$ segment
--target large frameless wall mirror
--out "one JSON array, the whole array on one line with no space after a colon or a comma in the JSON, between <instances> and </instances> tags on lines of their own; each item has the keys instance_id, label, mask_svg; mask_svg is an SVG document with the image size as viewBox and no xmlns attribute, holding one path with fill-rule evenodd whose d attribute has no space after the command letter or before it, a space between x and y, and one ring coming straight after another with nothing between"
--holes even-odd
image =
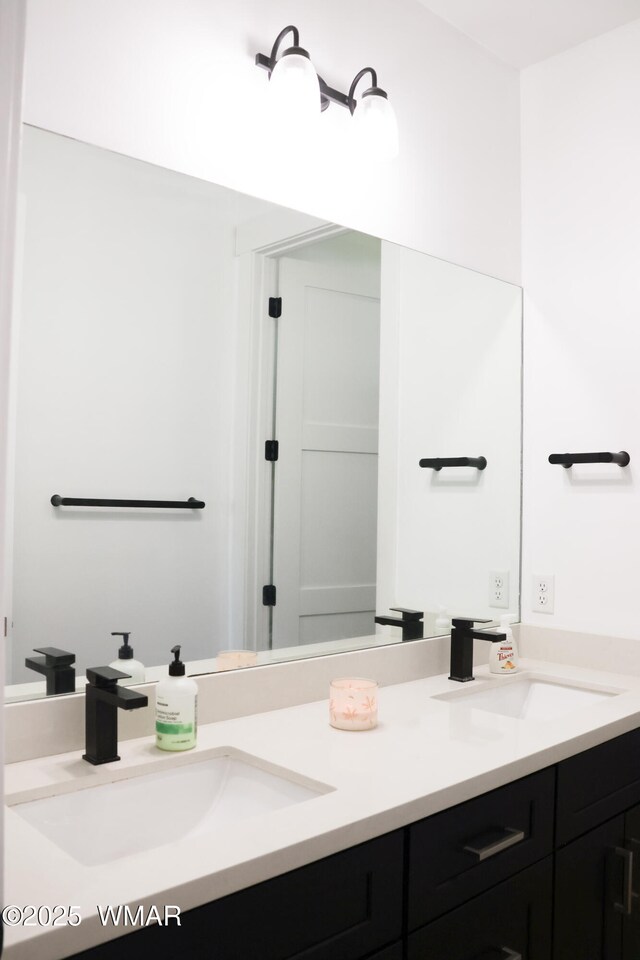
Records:
<instances>
[{"instance_id":1,"label":"large frameless wall mirror","mask_svg":"<svg viewBox=\"0 0 640 960\"><path fill-rule=\"evenodd\" d=\"M423 613L418 636L446 634L452 614L491 617L519 613L521 397L521 290L515 286L246 195L27 126L22 153L17 299L13 343L9 588L7 654L8 700L45 695L45 679L24 665L27 658L53 658L55 649L72 652L78 686L86 668L116 660L123 630L151 680L158 677L173 645L180 642L191 674L401 641L401 629L374 620L399 606ZM51 503L54 494L64 499L204 502L204 508ZM464 463L428 465L443 457Z\"/></svg>"}]
</instances>

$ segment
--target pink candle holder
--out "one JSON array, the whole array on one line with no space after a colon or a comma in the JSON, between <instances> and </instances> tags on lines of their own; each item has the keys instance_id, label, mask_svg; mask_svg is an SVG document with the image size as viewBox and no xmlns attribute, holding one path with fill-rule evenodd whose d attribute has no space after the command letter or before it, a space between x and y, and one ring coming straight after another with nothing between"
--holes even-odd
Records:
<instances>
[{"instance_id":1,"label":"pink candle holder","mask_svg":"<svg viewBox=\"0 0 640 960\"><path fill-rule=\"evenodd\" d=\"M377 708L378 686L377 682L373 680L360 678L341 678L332 681L330 685L330 724L338 729L359 731L373 729L377 724Z\"/></svg>"},{"instance_id":2,"label":"pink candle holder","mask_svg":"<svg viewBox=\"0 0 640 960\"><path fill-rule=\"evenodd\" d=\"M227 650L219 652L216 658L216 667L217 671L223 671L243 668L255 665L257 662L257 652L246 649L238 649L234 650Z\"/></svg>"}]
</instances>

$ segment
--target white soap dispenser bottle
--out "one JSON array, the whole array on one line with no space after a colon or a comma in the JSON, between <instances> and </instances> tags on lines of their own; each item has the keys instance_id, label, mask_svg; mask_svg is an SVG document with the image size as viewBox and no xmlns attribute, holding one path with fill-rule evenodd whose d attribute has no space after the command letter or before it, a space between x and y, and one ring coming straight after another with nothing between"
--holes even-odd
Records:
<instances>
[{"instance_id":1,"label":"white soap dispenser bottle","mask_svg":"<svg viewBox=\"0 0 640 960\"><path fill-rule=\"evenodd\" d=\"M158 683L156 694L156 746L160 749L170 751L182 751L191 749L196 746L197 732L197 700L198 688L195 681L186 677L185 665L180 659L180 645L175 645L171 651L174 655L174 660L169 664L168 677Z\"/></svg>"},{"instance_id":2,"label":"white soap dispenser bottle","mask_svg":"<svg viewBox=\"0 0 640 960\"><path fill-rule=\"evenodd\" d=\"M511 627L511 617L503 614L500 618L500 625L499 632L505 635L505 639L492 642L490 651L489 664L490 672L494 674L507 675L517 672L518 668L518 651Z\"/></svg>"},{"instance_id":3,"label":"white soap dispenser bottle","mask_svg":"<svg viewBox=\"0 0 640 960\"><path fill-rule=\"evenodd\" d=\"M451 630L451 618L448 614L446 607L438 604L438 613L435 622L435 630L438 635L442 635L449 634Z\"/></svg>"},{"instance_id":4,"label":"white soap dispenser bottle","mask_svg":"<svg viewBox=\"0 0 640 960\"><path fill-rule=\"evenodd\" d=\"M120 647L118 653L118 659L111 662L109 666L124 673L129 674L129 678L120 681L120 684L125 686L145 682L145 666L138 660L134 659L133 650L129 643L130 632L112 632L111 636L121 636L123 639L123 643Z\"/></svg>"}]
</instances>

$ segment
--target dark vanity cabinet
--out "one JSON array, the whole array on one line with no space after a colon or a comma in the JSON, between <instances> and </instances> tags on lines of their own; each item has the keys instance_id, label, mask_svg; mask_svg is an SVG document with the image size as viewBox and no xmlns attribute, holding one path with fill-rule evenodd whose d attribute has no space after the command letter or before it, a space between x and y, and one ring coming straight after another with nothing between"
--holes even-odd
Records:
<instances>
[{"instance_id":1,"label":"dark vanity cabinet","mask_svg":"<svg viewBox=\"0 0 640 960\"><path fill-rule=\"evenodd\" d=\"M640 960L640 729L396 831L183 914L181 928L150 927L77 955L75 960L128 960L152 950L156 960L315 960Z\"/></svg>"},{"instance_id":2,"label":"dark vanity cabinet","mask_svg":"<svg viewBox=\"0 0 640 960\"><path fill-rule=\"evenodd\" d=\"M624 816L619 816L590 831L558 851L556 857L555 899L556 911L554 938L557 957L566 960L586 960L598 958L605 960L622 960L621 948L622 914L615 908L617 887L621 903L623 877L616 860L615 851L623 844Z\"/></svg>"},{"instance_id":3,"label":"dark vanity cabinet","mask_svg":"<svg viewBox=\"0 0 640 960\"><path fill-rule=\"evenodd\" d=\"M554 903L554 960L640 960L640 731L634 731L569 759L558 765L556 860Z\"/></svg>"},{"instance_id":4,"label":"dark vanity cabinet","mask_svg":"<svg viewBox=\"0 0 640 960\"><path fill-rule=\"evenodd\" d=\"M625 813L624 848L634 855L631 862L630 869L631 876L627 888L628 897L627 908L623 913L622 928L622 960L638 960L640 956L640 804Z\"/></svg>"},{"instance_id":5,"label":"dark vanity cabinet","mask_svg":"<svg viewBox=\"0 0 640 960\"><path fill-rule=\"evenodd\" d=\"M151 955L157 960L322 960L402 960L404 830L399 830L182 914L180 926L152 926L76 955L76 960L137 960Z\"/></svg>"}]
</instances>

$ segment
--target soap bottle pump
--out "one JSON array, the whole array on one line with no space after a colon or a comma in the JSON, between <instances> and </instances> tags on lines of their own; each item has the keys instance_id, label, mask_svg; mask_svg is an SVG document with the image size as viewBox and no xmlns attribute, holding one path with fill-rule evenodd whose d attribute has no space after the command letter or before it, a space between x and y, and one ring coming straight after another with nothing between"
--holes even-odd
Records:
<instances>
[{"instance_id":1,"label":"soap bottle pump","mask_svg":"<svg viewBox=\"0 0 640 960\"><path fill-rule=\"evenodd\" d=\"M197 732L197 701L198 687L195 681L186 677L185 665L180 659L181 645L175 645L171 651L174 655L174 660L169 664L168 677L158 683L156 694L156 746L160 749L170 751L182 751L191 749L196 746Z\"/></svg>"},{"instance_id":2,"label":"soap bottle pump","mask_svg":"<svg viewBox=\"0 0 640 960\"><path fill-rule=\"evenodd\" d=\"M505 639L492 642L489 659L489 671L494 674L507 675L517 672L518 668L518 651L511 627L512 620L510 615L501 615L500 620L500 633L504 635Z\"/></svg>"},{"instance_id":3,"label":"soap bottle pump","mask_svg":"<svg viewBox=\"0 0 640 960\"><path fill-rule=\"evenodd\" d=\"M111 636L121 636L123 639L123 643L120 647L118 653L118 659L111 662L109 666L124 673L129 674L129 678L120 681L120 685L130 685L145 682L145 666L138 660L134 659L133 655L134 651L129 644L130 631L125 632L112 632Z\"/></svg>"}]
</instances>

